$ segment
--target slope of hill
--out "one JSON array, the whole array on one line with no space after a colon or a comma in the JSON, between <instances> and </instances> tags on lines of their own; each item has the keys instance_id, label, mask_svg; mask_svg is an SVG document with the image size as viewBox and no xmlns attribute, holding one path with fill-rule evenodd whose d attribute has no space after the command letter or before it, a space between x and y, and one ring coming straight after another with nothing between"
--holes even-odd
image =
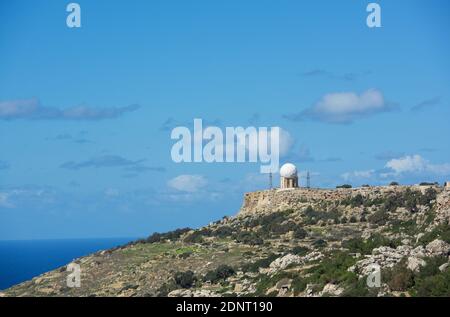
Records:
<instances>
[{"instance_id":1,"label":"slope of hill","mask_svg":"<svg viewBox=\"0 0 450 317\"><path fill-rule=\"evenodd\" d=\"M181 229L162 234L155 233L149 237L118 248L103 251L75 260L81 266L81 287L69 288L66 282L68 274L65 266L3 291L0 296L450 296L450 274L449 263L450 241L450 190L435 186L390 186L352 189L322 190L315 189L275 190L247 194L240 212L235 217L223 219L197 230ZM380 265L380 284L368 288L365 277L371 273L374 264Z\"/></svg>"}]
</instances>

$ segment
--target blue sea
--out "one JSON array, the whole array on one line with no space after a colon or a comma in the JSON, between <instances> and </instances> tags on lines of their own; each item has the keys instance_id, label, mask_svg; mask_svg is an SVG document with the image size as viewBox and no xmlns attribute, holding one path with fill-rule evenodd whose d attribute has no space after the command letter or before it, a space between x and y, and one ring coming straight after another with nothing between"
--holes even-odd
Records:
<instances>
[{"instance_id":1,"label":"blue sea","mask_svg":"<svg viewBox=\"0 0 450 317\"><path fill-rule=\"evenodd\" d=\"M28 240L0 241L0 290L4 289L16 284L30 279L42 273L52 270L69 263L76 258L93 253L97 251L107 249L124 244L136 238L110 238L108 239L79 239L45 240Z\"/></svg>"}]
</instances>

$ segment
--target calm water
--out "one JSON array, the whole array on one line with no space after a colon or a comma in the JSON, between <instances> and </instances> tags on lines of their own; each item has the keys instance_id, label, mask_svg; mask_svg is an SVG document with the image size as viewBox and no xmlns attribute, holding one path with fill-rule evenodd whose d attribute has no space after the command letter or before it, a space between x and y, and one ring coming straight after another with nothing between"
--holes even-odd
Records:
<instances>
[{"instance_id":1,"label":"calm water","mask_svg":"<svg viewBox=\"0 0 450 317\"><path fill-rule=\"evenodd\" d=\"M81 256L90 254L97 251L111 248L115 246L121 245L133 240L135 238L113 238L109 239L81 239L59 240L35 240L13 241L0 241L0 290L24 281L45 272L62 266Z\"/></svg>"}]
</instances>

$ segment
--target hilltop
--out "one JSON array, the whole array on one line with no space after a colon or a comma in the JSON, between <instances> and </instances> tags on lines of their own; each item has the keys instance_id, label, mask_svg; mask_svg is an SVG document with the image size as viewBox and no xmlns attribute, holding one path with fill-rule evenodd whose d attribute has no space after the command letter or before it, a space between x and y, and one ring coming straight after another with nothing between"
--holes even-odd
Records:
<instances>
[{"instance_id":1,"label":"hilltop","mask_svg":"<svg viewBox=\"0 0 450 317\"><path fill-rule=\"evenodd\" d=\"M450 274L449 263L450 241L450 190L436 185L422 186L396 186L331 189L305 189L269 190L245 194L242 208L235 217L226 217L205 227L194 230L187 228L164 233L156 233L144 239L77 259L82 271L81 288L70 288L66 286L67 271L65 266L3 291L0 296L450 296ZM381 266L381 283L378 287L368 288L365 277L374 263Z\"/></svg>"}]
</instances>

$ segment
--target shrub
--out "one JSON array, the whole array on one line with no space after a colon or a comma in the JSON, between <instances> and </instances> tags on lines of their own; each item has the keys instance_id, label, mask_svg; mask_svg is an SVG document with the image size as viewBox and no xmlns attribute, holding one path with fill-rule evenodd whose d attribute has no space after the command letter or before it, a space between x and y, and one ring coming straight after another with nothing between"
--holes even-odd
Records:
<instances>
[{"instance_id":1,"label":"shrub","mask_svg":"<svg viewBox=\"0 0 450 317\"><path fill-rule=\"evenodd\" d=\"M436 275L440 273L439 267L448 261L447 257L442 256L438 256L434 257L430 257L426 259L427 266L422 266L418 275L419 278L424 278Z\"/></svg>"},{"instance_id":2,"label":"shrub","mask_svg":"<svg viewBox=\"0 0 450 317\"><path fill-rule=\"evenodd\" d=\"M158 297L167 297L170 292L179 288L172 280L171 282L169 282L165 283L158 288L155 295Z\"/></svg>"},{"instance_id":3,"label":"shrub","mask_svg":"<svg viewBox=\"0 0 450 317\"><path fill-rule=\"evenodd\" d=\"M315 241L311 244L315 247L318 248L322 248L326 246L327 246L327 242L326 241L322 239L319 239Z\"/></svg>"},{"instance_id":4,"label":"shrub","mask_svg":"<svg viewBox=\"0 0 450 317\"><path fill-rule=\"evenodd\" d=\"M264 242L264 240L255 233L254 232L246 231L240 231L235 237L236 242L251 245L262 245Z\"/></svg>"},{"instance_id":5,"label":"shrub","mask_svg":"<svg viewBox=\"0 0 450 317\"><path fill-rule=\"evenodd\" d=\"M371 254L373 249L382 246L388 246L395 247L391 240L379 234L374 234L366 240L359 238L355 238L343 241L341 246L347 249L352 253Z\"/></svg>"},{"instance_id":6,"label":"shrub","mask_svg":"<svg viewBox=\"0 0 450 317\"><path fill-rule=\"evenodd\" d=\"M402 221L397 219L394 220L389 223L393 226L392 227L391 231L394 233L405 233L409 235L414 235L418 232L419 228L415 220L411 219L406 221Z\"/></svg>"},{"instance_id":7,"label":"shrub","mask_svg":"<svg viewBox=\"0 0 450 317\"><path fill-rule=\"evenodd\" d=\"M444 241L448 243L450 243L450 225L446 224L443 224L438 226L431 231L426 233L419 239L419 243L423 245L425 245L436 239L439 239Z\"/></svg>"},{"instance_id":8,"label":"shrub","mask_svg":"<svg viewBox=\"0 0 450 317\"><path fill-rule=\"evenodd\" d=\"M389 186L399 186L399 183L395 181L394 181L390 183Z\"/></svg>"},{"instance_id":9,"label":"shrub","mask_svg":"<svg viewBox=\"0 0 450 317\"><path fill-rule=\"evenodd\" d=\"M194 232L190 234L184 238L184 242L189 243L201 243L205 240L203 240L202 232L198 231L194 231Z\"/></svg>"},{"instance_id":10,"label":"shrub","mask_svg":"<svg viewBox=\"0 0 450 317\"><path fill-rule=\"evenodd\" d=\"M302 278L298 276L295 276L292 281L291 286L294 296L297 296L306 289L307 285L307 282Z\"/></svg>"},{"instance_id":11,"label":"shrub","mask_svg":"<svg viewBox=\"0 0 450 317\"><path fill-rule=\"evenodd\" d=\"M307 254L310 250L308 248L299 246L294 247L291 251L291 253L297 255L302 256Z\"/></svg>"},{"instance_id":12,"label":"shrub","mask_svg":"<svg viewBox=\"0 0 450 317\"><path fill-rule=\"evenodd\" d=\"M144 241L147 243L153 243L160 242L164 240L175 240L179 239L182 235L190 231L192 229L188 228L181 228L183 229L178 229L164 233L159 233L155 232Z\"/></svg>"},{"instance_id":13,"label":"shrub","mask_svg":"<svg viewBox=\"0 0 450 317\"><path fill-rule=\"evenodd\" d=\"M344 185L339 185L335 187L338 188L342 188L347 189L352 188L352 185L348 184L342 184Z\"/></svg>"},{"instance_id":14,"label":"shrub","mask_svg":"<svg viewBox=\"0 0 450 317\"><path fill-rule=\"evenodd\" d=\"M341 296L346 297L376 297L378 293L378 288L370 288L370 290L367 286L366 278L362 278L362 279L353 280L349 282L344 292Z\"/></svg>"},{"instance_id":15,"label":"shrub","mask_svg":"<svg viewBox=\"0 0 450 317\"><path fill-rule=\"evenodd\" d=\"M302 228L298 227L296 227L293 232L293 234L294 238L299 239L303 239L307 237L307 231Z\"/></svg>"},{"instance_id":16,"label":"shrub","mask_svg":"<svg viewBox=\"0 0 450 317\"><path fill-rule=\"evenodd\" d=\"M279 257L275 254L271 253L265 258L260 259L252 263L250 263L243 265L241 269L242 269L243 272L258 272L260 267L261 268L267 268L274 260L278 258Z\"/></svg>"},{"instance_id":17,"label":"shrub","mask_svg":"<svg viewBox=\"0 0 450 317\"><path fill-rule=\"evenodd\" d=\"M405 291L414 286L414 273L410 270L406 268L405 261L402 261L397 264L391 269L385 270L382 275L387 283L391 290L396 291Z\"/></svg>"},{"instance_id":18,"label":"shrub","mask_svg":"<svg viewBox=\"0 0 450 317\"><path fill-rule=\"evenodd\" d=\"M422 182L418 185L421 186L431 186L438 185L438 182L430 183L432 182Z\"/></svg>"},{"instance_id":19,"label":"shrub","mask_svg":"<svg viewBox=\"0 0 450 317\"><path fill-rule=\"evenodd\" d=\"M308 283L318 284L322 287L328 283L339 284L343 283L344 285L358 280L357 274L348 271L349 267L355 264L356 260L351 256L345 252L338 251L328 257L321 260L319 264L307 270L307 274L308 273L312 274L308 277Z\"/></svg>"},{"instance_id":20,"label":"shrub","mask_svg":"<svg viewBox=\"0 0 450 317\"><path fill-rule=\"evenodd\" d=\"M303 213L303 217L305 217L304 223L307 225L315 225L320 220L325 221L332 220L334 221L339 218L341 214L337 210L333 210L328 212L315 211L311 206L308 206L306 210Z\"/></svg>"},{"instance_id":21,"label":"shrub","mask_svg":"<svg viewBox=\"0 0 450 317\"><path fill-rule=\"evenodd\" d=\"M389 217L388 213L384 209L380 209L373 214L368 217L368 221L371 223L380 225L384 225L388 219Z\"/></svg>"},{"instance_id":22,"label":"shrub","mask_svg":"<svg viewBox=\"0 0 450 317\"><path fill-rule=\"evenodd\" d=\"M176 285L180 286L182 288L190 288L194 284L196 279L195 278L194 273L191 271L187 271L185 272L177 272L174 274L174 278Z\"/></svg>"},{"instance_id":23,"label":"shrub","mask_svg":"<svg viewBox=\"0 0 450 317\"><path fill-rule=\"evenodd\" d=\"M265 231L266 232L270 232L270 233L278 236L294 230L298 227L296 223L292 221L288 221L283 223L272 222L266 225L261 229Z\"/></svg>"},{"instance_id":24,"label":"shrub","mask_svg":"<svg viewBox=\"0 0 450 317\"><path fill-rule=\"evenodd\" d=\"M446 271L439 273L435 275L422 278L416 278L416 284L414 288L415 295L422 297L431 297L429 296L438 297L450 297L450 271L448 268Z\"/></svg>"},{"instance_id":25,"label":"shrub","mask_svg":"<svg viewBox=\"0 0 450 317\"><path fill-rule=\"evenodd\" d=\"M357 221L356 217L355 216L351 216L349 220L350 223L356 223Z\"/></svg>"},{"instance_id":26,"label":"shrub","mask_svg":"<svg viewBox=\"0 0 450 317\"><path fill-rule=\"evenodd\" d=\"M357 195L351 198L350 201L350 205L353 207L358 207L364 204L364 199L362 195L361 194L357 194Z\"/></svg>"},{"instance_id":27,"label":"shrub","mask_svg":"<svg viewBox=\"0 0 450 317\"><path fill-rule=\"evenodd\" d=\"M219 281L224 280L229 277L235 274L235 271L231 266L227 265L221 265L214 270L207 272L204 278L204 281L210 281L213 283L215 283Z\"/></svg>"},{"instance_id":28,"label":"shrub","mask_svg":"<svg viewBox=\"0 0 450 317\"><path fill-rule=\"evenodd\" d=\"M232 228L228 226L222 226L220 227L212 233L212 235L219 238L223 238L227 237L232 236L233 232Z\"/></svg>"}]
</instances>

